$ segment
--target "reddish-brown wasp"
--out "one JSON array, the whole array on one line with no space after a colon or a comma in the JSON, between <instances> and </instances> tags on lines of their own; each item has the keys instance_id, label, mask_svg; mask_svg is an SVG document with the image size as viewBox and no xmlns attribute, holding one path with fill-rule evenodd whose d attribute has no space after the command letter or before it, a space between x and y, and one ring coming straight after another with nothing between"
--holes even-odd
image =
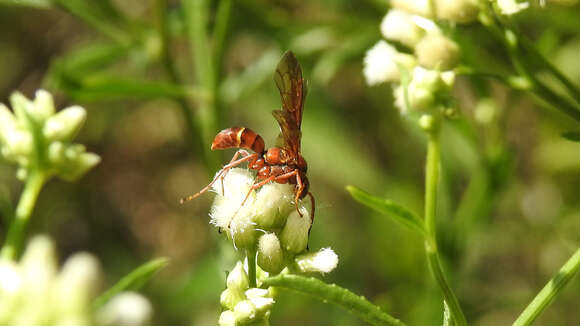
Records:
<instances>
[{"instance_id":1,"label":"reddish-brown wasp","mask_svg":"<svg viewBox=\"0 0 580 326\"><path fill-rule=\"evenodd\" d=\"M295 202L298 213L302 216L298 208L298 200L303 198L307 195L311 197L312 211L312 221L314 217L315 204L313 195L309 191L309 182L306 175L307 169L307 164L300 152L301 134L300 130L306 92L306 87L301 68L294 54L289 50L283 56L277 67L274 79L280 93L282 101L282 109L271 112L280 125L280 137L283 143L278 147L272 147L266 150L263 138L251 129L243 127L235 127L224 129L216 135L212 143L211 150L218 149L238 148L231 161L220 170L212 181L200 191L181 200L181 203L195 198L207 191L219 179L224 177L228 170L248 161L248 168L257 171L257 178L246 197L253 191L272 181L283 184L288 183L295 185ZM254 151L250 154L246 149Z\"/></svg>"}]
</instances>

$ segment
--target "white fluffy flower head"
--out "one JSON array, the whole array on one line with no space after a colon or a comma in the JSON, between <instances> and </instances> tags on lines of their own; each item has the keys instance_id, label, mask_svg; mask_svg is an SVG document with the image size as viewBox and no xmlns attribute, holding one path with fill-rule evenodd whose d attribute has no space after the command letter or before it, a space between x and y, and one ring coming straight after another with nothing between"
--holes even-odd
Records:
<instances>
[{"instance_id":1,"label":"white fluffy flower head","mask_svg":"<svg viewBox=\"0 0 580 326\"><path fill-rule=\"evenodd\" d=\"M402 65L406 67L411 67L415 65L415 61L412 56L398 52L394 47L390 45L385 41L381 40L370 49L367 52L364 59L364 64L363 73L367 82L367 84L371 86L385 82L398 81L400 78L399 65Z\"/></svg>"},{"instance_id":2,"label":"white fluffy flower head","mask_svg":"<svg viewBox=\"0 0 580 326\"><path fill-rule=\"evenodd\" d=\"M287 225L287 218L295 210L294 197L294 185L271 182L257 189L251 190L252 186L255 182L255 178L250 170L239 168L229 170L223 180L217 180L211 189L217 194L210 213L211 219L210 223L226 231L229 237L233 240L236 247L247 248L256 244L259 236L267 231L278 231ZM303 215L301 219L310 222L310 216L308 211L301 201L297 204Z\"/></svg>"}]
</instances>

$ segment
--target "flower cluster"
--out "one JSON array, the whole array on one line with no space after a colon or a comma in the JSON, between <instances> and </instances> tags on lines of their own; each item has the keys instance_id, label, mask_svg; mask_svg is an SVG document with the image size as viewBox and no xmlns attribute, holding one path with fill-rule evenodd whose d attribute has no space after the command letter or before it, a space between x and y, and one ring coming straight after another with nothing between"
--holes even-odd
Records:
<instances>
[{"instance_id":1,"label":"flower cluster","mask_svg":"<svg viewBox=\"0 0 580 326\"><path fill-rule=\"evenodd\" d=\"M220 301L224 310L220 316L219 323L220 326L245 325L262 326L269 325L269 317L271 309L275 303L276 291L274 287L270 287L267 289L257 288L251 288L247 271L247 265L239 261L234 269L228 274L226 288L222 293L220 297ZM289 269L295 272L304 273L327 273L336 268L338 261L338 257L330 248L326 248L314 253L306 253L296 256L283 273L290 273ZM261 280L270 274L259 267L257 269L257 286L260 286Z\"/></svg>"},{"instance_id":2,"label":"flower cluster","mask_svg":"<svg viewBox=\"0 0 580 326\"><path fill-rule=\"evenodd\" d=\"M236 248L243 249L248 253L246 263L238 262L235 268L228 275L226 288L221 295L221 303L224 309L219 321L219 325L270 325L268 320L274 301L274 288L264 289L259 288L261 282L264 278L281 273L328 273L338 265L338 257L329 247L316 252L308 252L307 247L310 228L312 223L310 212L301 201L294 203L294 186L287 184L269 183L255 190L251 190L255 177L248 169L233 168L221 179L214 183L212 190L217 194L210 213L212 223L225 232Z\"/></svg>"},{"instance_id":3,"label":"flower cluster","mask_svg":"<svg viewBox=\"0 0 580 326\"><path fill-rule=\"evenodd\" d=\"M236 266L228 275L226 284L227 286L220 296L221 305L225 309L220 316L219 323L220 326L248 325L263 326L269 325L269 319L270 311L274 303L275 290L271 287L267 289L255 288L250 288L248 273L241 262L238 262ZM258 269L259 278L264 275L264 272Z\"/></svg>"},{"instance_id":4,"label":"flower cluster","mask_svg":"<svg viewBox=\"0 0 580 326\"><path fill-rule=\"evenodd\" d=\"M73 144L72 140L82 126L86 118L86 110L79 106L71 106L56 113L52 94L40 89L32 102L20 93L13 93L10 98L13 113L4 105L0 103L0 136L1 154L7 160L18 164L19 168L17 176L21 179L25 179L33 171L43 171L47 176L56 175L66 180L73 180L78 178L98 163L100 159L98 155L86 152L85 147L80 144Z\"/></svg>"},{"instance_id":5,"label":"flower cluster","mask_svg":"<svg viewBox=\"0 0 580 326\"><path fill-rule=\"evenodd\" d=\"M477 0L455 1L392 1L393 9L389 10L380 25L381 32L387 41L381 40L368 51L364 59L364 75L369 86L391 81L395 84L394 91L395 103L403 114L418 113L419 117L426 115L448 114L452 111L450 107L452 103L450 94L454 83L455 75L453 71L459 61L459 46L443 32L430 18L435 18L449 20L455 23L467 23L475 20L479 11Z\"/></svg>"},{"instance_id":6,"label":"flower cluster","mask_svg":"<svg viewBox=\"0 0 580 326\"><path fill-rule=\"evenodd\" d=\"M310 213L301 200L297 203L299 214L294 203L294 185L274 183L269 183L256 190L250 191L255 179L254 175L247 169L236 168L229 170L223 181L214 183L212 190L217 194L210 213L211 223L222 229L233 242L236 248L257 251L257 263L263 270L273 274L279 273L296 255L306 251L311 221Z\"/></svg>"},{"instance_id":7,"label":"flower cluster","mask_svg":"<svg viewBox=\"0 0 580 326\"><path fill-rule=\"evenodd\" d=\"M92 306L92 301L98 292L101 276L101 272L97 258L87 253L77 253L66 260L61 270L58 270L56 253L53 242L49 238L42 236L37 236L31 240L19 262L15 262L8 260L0 260L0 321L0 325L24 325L31 326L54 325L101 326L143 326L147 324L151 316L151 309L114 309L119 305L119 301L128 301L122 298L130 294L124 293L114 298L102 308L95 312ZM139 295L134 295L149 308L149 302ZM140 321L137 323L126 323L127 315L133 315L132 321Z\"/></svg>"}]
</instances>

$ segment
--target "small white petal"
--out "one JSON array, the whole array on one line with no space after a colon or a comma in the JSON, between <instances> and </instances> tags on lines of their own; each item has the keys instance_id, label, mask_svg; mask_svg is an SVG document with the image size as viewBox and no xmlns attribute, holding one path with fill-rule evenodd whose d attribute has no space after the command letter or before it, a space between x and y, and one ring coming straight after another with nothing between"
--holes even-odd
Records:
<instances>
[{"instance_id":1,"label":"small white petal","mask_svg":"<svg viewBox=\"0 0 580 326\"><path fill-rule=\"evenodd\" d=\"M327 273L335 269L338 263L338 257L334 251L329 248L325 248L315 253L311 253L305 254L298 256L295 260L299 268L303 272L312 272Z\"/></svg>"},{"instance_id":2,"label":"small white petal","mask_svg":"<svg viewBox=\"0 0 580 326\"><path fill-rule=\"evenodd\" d=\"M503 15L512 15L517 13L523 10L528 8L530 4L526 1L508 0L497 0L497 5L500 11Z\"/></svg>"},{"instance_id":3,"label":"small white petal","mask_svg":"<svg viewBox=\"0 0 580 326\"><path fill-rule=\"evenodd\" d=\"M400 77L399 69L395 60L398 53L395 48L385 42L386 41L381 40L370 49L367 52L364 59L364 64L363 73L368 85L374 85L391 81L398 81Z\"/></svg>"},{"instance_id":4,"label":"small white petal","mask_svg":"<svg viewBox=\"0 0 580 326\"><path fill-rule=\"evenodd\" d=\"M425 32L413 21L413 15L401 10L393 9L388 11L388 12L382 21L380 27L381 32L386 39L400 42L410 47L414 47L419 41Z\"/></svg>"},{"instance_id":5,"label":"small white petal","mask_svg":"<svg viewBox=\"0 0 580 326\"><path fill-rule=\"evenodd\" d=\"M107 326L141 326L148 325L152 316L152 307L149 301L139 294L132 292L123 292L110 300L99 312L99 319L101 323Z\"/></svg>"}]
</instances>

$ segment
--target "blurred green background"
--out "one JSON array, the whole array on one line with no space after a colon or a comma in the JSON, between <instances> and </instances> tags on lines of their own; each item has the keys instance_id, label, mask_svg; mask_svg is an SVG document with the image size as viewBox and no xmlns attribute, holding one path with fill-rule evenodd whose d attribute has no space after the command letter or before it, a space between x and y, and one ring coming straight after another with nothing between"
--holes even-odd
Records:
<instances>
[{"instance_id":1,"label":"blurred green background","mask_svg":"<svg viewBox=\"0 0 580 326\"><path fill-rule=\"evenodd\" d=\"M421 132L394 108L390 85L366 87L361 70L365 51L381 38L379 24L389 5L381 0L352 1L242 0L209 1L208 7L186 10L180 1L117 0L22 1L31 5L15 6L0 0L0 100L6 104L11 91L18 90L30 97L41 86L56 94L59 108L77 103L88 109L88 120L78 139L104 161L76 184L52 180L42 192L33 216L32 233L45 232L56 238L62 259L79 250L94 252L101 260L109 285L146 260L159 256L171 257L171 264L142 290L154 303L156 325L216 325L220 311L219 295L225 286L225 275L241 255L209 224L208 211L213 196L209 194L182 206L178 199L203 187L234 151L208 152L208 141L220 130L235 125L251 127L264 137L267 145L273 145L279 128L270 113L281 105L272 77L283 51L295 51L310 85L304 114L302 152L308 161L311 190L317 198L317 216L310 238L310 249L332 246L340 258L338 269L322 278L364 295L409 325L441 325L443 302L426 265L420 237L353 201L343 188L350 184L403 204L420 214L422 210L425 140ZM558 112L538 107L528 96L483 79L459 77L455 89L459 115L443 129L443 168L439 207L439 231L444 267L472 325L509 325L580 243L580 145L560 137L562 132L579 130L577 123ZM576 83L580 85L580 10L576 7L531 8L513 19L524 34ZM281 292L271 316L271 325L363 325L341 309L296 294ZM492 71L512 71L509 61L493 38L477 24L457 27L454 36L462 48L464 63ZM575 279L535 325L579 325L580 282ZM0 208L5 218L19 196L22 185L14 178L14 169L4 162L0 167ZM496 117L483 125L474 119L478 102L487 97ZM206 19L209 41L193 34L188 19ZM212 69L215 82L204 80L202 69ZM192 115L197 134L188 126L187 109Z\"/></svg>"}]
</instances>

